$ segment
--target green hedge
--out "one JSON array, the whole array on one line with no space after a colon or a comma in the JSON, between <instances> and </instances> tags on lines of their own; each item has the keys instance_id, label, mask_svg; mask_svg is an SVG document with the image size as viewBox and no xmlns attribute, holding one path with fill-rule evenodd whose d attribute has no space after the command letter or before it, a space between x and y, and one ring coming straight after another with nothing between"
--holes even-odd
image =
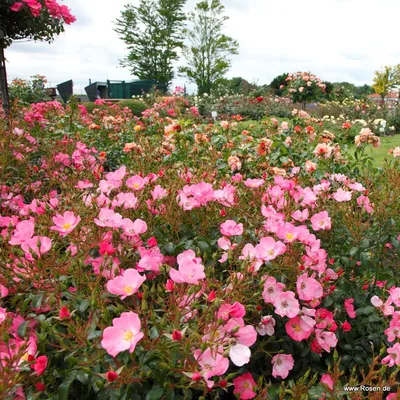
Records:
<instances>
[{"instance_id":1,"label":"green hedge","mask_svg":"<svg viewBox=\"0 0 400 400\"><path fill-rule=\"evenodd\" d=\"M139 100L131 99L133 100L129 99L127 100L123 100L118 102L117 104L122 108L127 107L130 109L135 116L140 117L142 116L142 112L149 108L148 107L143 101Z\"/></svg>"},{"instance_id":2,"label":"green hedge","mask_svg":"<svg viewBox=\"0 0 400 400\"><path fill-rule=\"evenodd\" d=\"M123 108L127 107L132 111L133 115L140 117L142 116L142 112L148 108L148 107L143 101L134 99L128 99L126 100L122 100L116 103L119 107ZM88 113L92 113L94 109L103 107L98 105L97 105L93 102L84 102L86 103L82 103L86 108L88 112Z\"/></svg>"}]
</instances>

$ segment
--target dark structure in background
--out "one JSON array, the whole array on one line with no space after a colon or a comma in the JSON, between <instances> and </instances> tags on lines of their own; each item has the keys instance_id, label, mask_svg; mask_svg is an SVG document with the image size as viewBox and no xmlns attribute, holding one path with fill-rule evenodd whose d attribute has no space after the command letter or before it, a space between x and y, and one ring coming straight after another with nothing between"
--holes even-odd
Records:
<instances>
[{"instance_id":1,"label":"dark structure in background","mask_svg":"<svg viewBox=\"0 0 400 400\"><path fill-rule=\"evenodd\" d=\"M130 82L122 81L108 80L105 82L97 82L91 83L85 89L90 101L94 101L99 98L104 99L130 99L134 96L139 96L144 93L148 93L151 89L155 88L163 92L167 92L168 84L160 84L153 80L137 80Z\"/></svg>"},{"instance_id":2,"label":"dark structure in background","mask_svg":"<svg viewBox=\"0 0 400 400\"><path fill-rule=\"evenodd\" d=\"M47 88L46 91L47 95L50 97L51 101L55 101L57 96L57 92L55 87L50 87L52 88Z\"/></svg>"},{"instance_id":3,"label":"dark structure in background","mask_svg":"<svg viewBox=\"0 0 400 400\"><path fill-rule=\"evenodd\" d=\"M107 83L105 82L96 82L92 84L90 80L89 82L89 86L85 87L85 90L87 95L89 99L89 101L94 102L97 98L106 99L108 98L108 90Z\"/></svg>"},{"instance_id":4,"label":"dark structure in background","mask_svg":"<svg viewBox=\"0 0 400 400\"><path fill-rule=\"evenodd\" d=\"M64 103L67 103L69 97L73 95L73 82L74 81L70 80L68 81L67 81L58 85L57 84L57 89Z\"/></svg>"}]
</instances>

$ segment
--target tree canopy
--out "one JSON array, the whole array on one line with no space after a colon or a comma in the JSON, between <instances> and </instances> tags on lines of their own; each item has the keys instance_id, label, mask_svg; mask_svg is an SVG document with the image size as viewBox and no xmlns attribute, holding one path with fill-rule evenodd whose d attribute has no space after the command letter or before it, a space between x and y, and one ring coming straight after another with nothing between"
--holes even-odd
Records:
<instances>
[{"instance_id":1,"label":"tree canopy","mask_svg":"<svg viewBox=\"0 0 400 400\"><path fill-rule=\"evenodd\" d=\"M121 13L121 17L116 22L117 27L115 30L121 39L126 43L129 53L121 62L121 65L128 67L133 75L141 79L152 79L159 83L170 83L174 76L173 62L178 59L178 49L183 46L183 29L185 18L183 7L187 0L140 0L138 7L129 3Z\"/></svg>"},{"instance_id":2,"label":"tree canopy","mask_svg":"<svg viewBox=\"0 0 400 400\"><path fill-rule=\"evenodd\" d=\"M190 13L188 19L191 24L191 28L185 31L189 42L184 48L183 54L186 60L186 66L181 67L179 71L181 75L186 77L192 82L197 84L199 93L210 93L213 87L219 83L231 66L230 56L237 54L239 45L236 40L222 33L223 29L224 23L228 18L224 13L225 9L219 0L208 0L197 3L194 12Z\"/></svg>"},{"instance_id":3,"label":"tree canopy","mask_svg":"<svg viewBox=\"0 0 400 400\"><path fill-rule=\"evenodd\" d=\"M372 86L376 93L380 95L383 98L393 89L400 84L400 64L395 66L386 66L382 69L384 70L376 71L375 74Z\"/></svg>"}]
</instances>

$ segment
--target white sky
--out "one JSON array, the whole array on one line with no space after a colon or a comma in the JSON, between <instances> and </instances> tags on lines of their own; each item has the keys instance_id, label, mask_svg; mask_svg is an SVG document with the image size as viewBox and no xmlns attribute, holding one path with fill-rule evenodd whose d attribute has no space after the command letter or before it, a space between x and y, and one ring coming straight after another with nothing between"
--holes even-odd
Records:
<instances>
[{"instance_id":1,"label":"white sky","mask_svg":"<svg viewBox=\"0 0 400 400\"><path fill-rule=\"evenodd\" d=\"M400 0L222 0L230 19L226 23L225 33L240 41L240 55L233 57L233 63L227 77L241 76L249 81L261 84L268 83L276 76L284 72L294 72L300 70L311 71L327 81L347 81L357 84L371 83L374 71L385 65L400 63L399 25L396 21L400 13ZM51 86L73 78L75 93L83 93L90 77L93 81L103 81L107 79L124 80L134 79L128 69L119 67L119 61L126 53L125 46L113 30L115 20L126 3L138 4L139 0L63 0L77 18L77 23L66 27L66 31L51 44L43 43L16 43L6 50L9 78L28 78L35 74L46 75ZM197 0L188 0L186 10L192 10ZM173 84L182 85L186 82L178 77ZM188 85L190 91L196 86Z\"/></svg>"}]
</instances>

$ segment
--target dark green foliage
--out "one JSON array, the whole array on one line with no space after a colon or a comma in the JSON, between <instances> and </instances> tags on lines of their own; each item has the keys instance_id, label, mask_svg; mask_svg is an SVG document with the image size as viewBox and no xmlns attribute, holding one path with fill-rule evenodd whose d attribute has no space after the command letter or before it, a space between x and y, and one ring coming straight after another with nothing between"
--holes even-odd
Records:
<instances>
[{"instance_id":1,"label":"dark green foliage","mask_svg":"<svg viewBox=\"0 0 400 400\"><path fill-rule=\"evenodd\" d=\"M131 100L127 99L129 100L123 100L117 103L121 108L128 107L132 112L134 116L140 117L142 116L142 112L146 110L148 107L145 102L141 100L137 100L133 99Z\"/></svg>"},{"instance_id":2,"label":"dark green foliage","mask_svg":"<svg viewBox=\"0 0 400 400\"><path fill-rule=\"evenodd\" d=\"M195 10L191 13L188 18L192 25L191 29L186 31L190 45L184 47L184 54L187 64L179 69L180 74L186 77L192 82L197 84L198 88L199 94L208 93L217 85L221 82L224 76L231 66L230 56L237 54L239 45L237 41L227 36L222 33L224 22L229 18L223 14L225 9L219 0L197 2Z\"/></svg>"},{"instance_id":3,"label":"dark green foliage","mask_svg":"<svg viewBox=\"0 0 400 400\"><path fill-rule=\"evenodd\" d=\"M284 73L284 74L278 76L274 78L271 82L269 86L274 92L277 96L282 96L284 89L280 87L282 86L286 86L286 78L288 77L288 73Z\"/></svg>"},{"instance_id":4,"label":"dark green foliage","mask_svg":"<svg viewBox=\"0 0 400 400\"><path fill-rule=\"evenodd\" d=\"M185 20L185 16L182 10L186 0L140 0L139 6L135 6L131 4L126 5L124 10L121 13L121 18L117 19L115 31L118 33L120 38L126 43L129 53L121 62L121 65L128 67L134 75L141 79L153 79L160 83L170 83L174 76L173 64L178 58L177 50L183 46L183 25Z\"/></svg>"}]
</instances>

